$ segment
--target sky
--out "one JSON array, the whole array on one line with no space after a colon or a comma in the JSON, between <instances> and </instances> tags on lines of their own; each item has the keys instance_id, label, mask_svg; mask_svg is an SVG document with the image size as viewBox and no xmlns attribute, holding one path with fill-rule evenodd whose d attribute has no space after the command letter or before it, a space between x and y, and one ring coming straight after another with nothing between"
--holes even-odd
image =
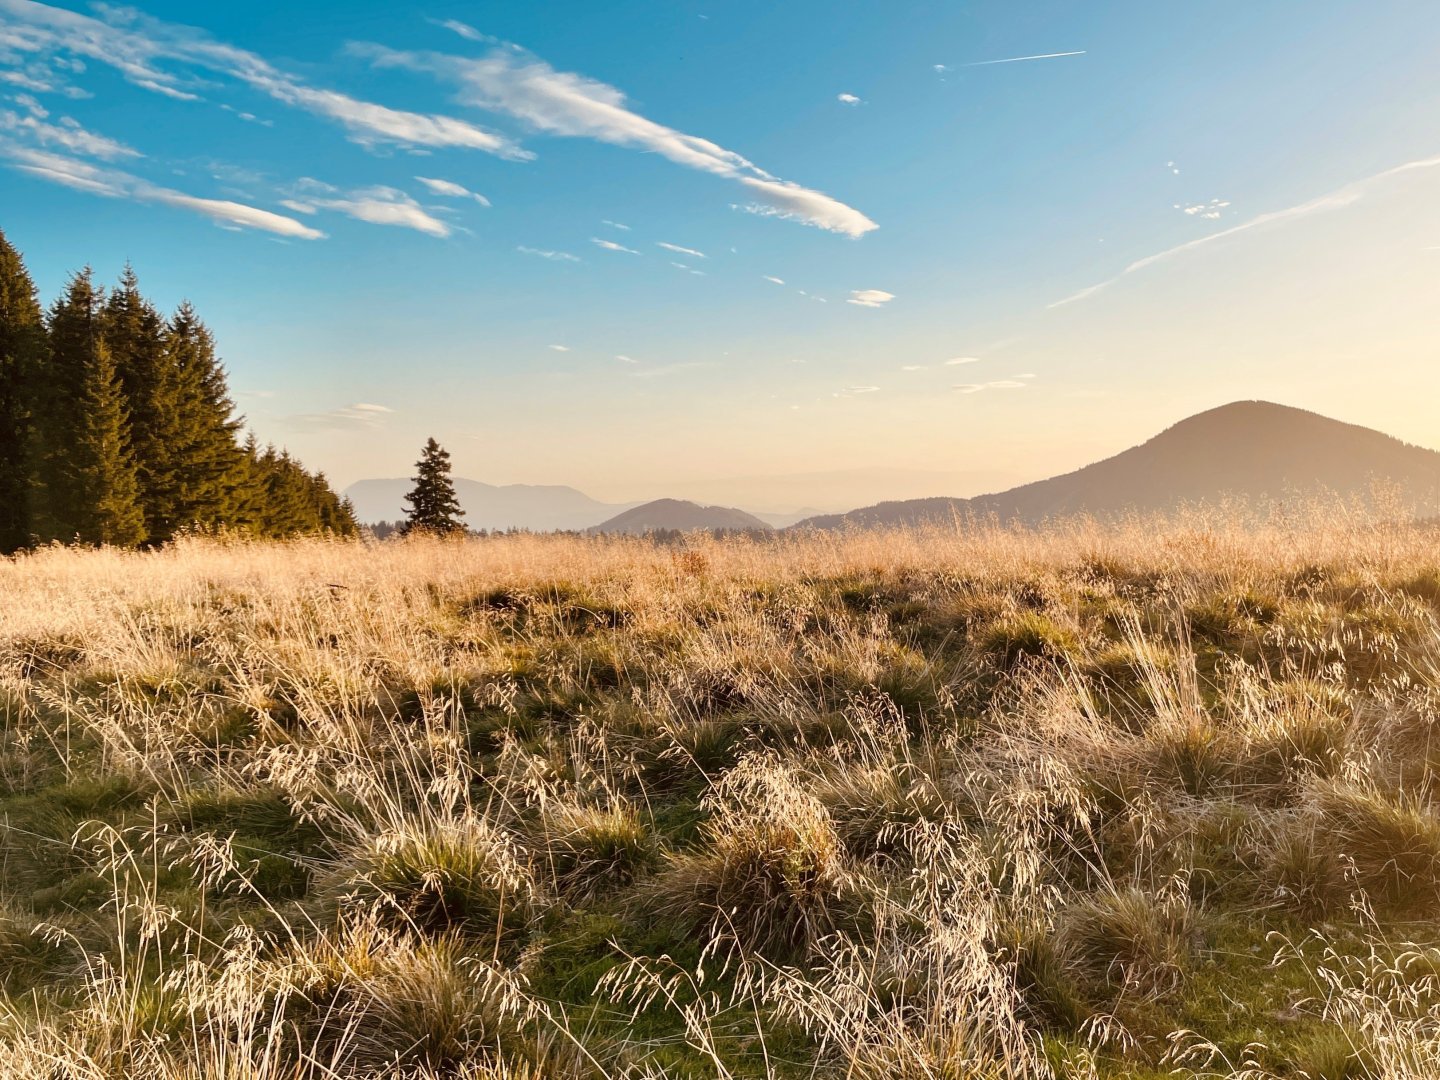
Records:
<instances>
[{"instance_id":1,"label":"sky","mask_svg":"<svg viewBox=\"0 0 1440 1080\"><path fill-rule=\"evenodd\" d=\"M1252 397L1300 406L1440 449L1440 5L1409 0L1225 0L1197 6L1138 1L845 2L389 3L62 5L0 0L0 228L23 253L47 303L81 265L111 282L128 260L164 309L189 298L214 331L246 424L338 482L408 474L428 435L451 450L456 473L490 483L567 483L608 501L688 496L770 510L845 508L886 497L974 494L1072 469L1141 441L1188 414Z\"/></svg>"}]
</instances>

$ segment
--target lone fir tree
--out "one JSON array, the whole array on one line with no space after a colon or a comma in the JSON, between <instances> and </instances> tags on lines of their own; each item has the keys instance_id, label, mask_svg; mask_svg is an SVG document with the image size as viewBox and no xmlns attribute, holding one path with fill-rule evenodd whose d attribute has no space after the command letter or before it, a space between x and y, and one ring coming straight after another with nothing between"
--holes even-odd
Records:
<instances>
[{"instance_id":1,"label":"lone fir tree","mask_svg":"<svg viewBox=\"0 0 1440 1080\"><path fill-rule=\"evenodd\" d=\"M410 504L407 519L401 530L402 536L417 532L447 535L462 532L464 512L459 503L450 475L450 455L431 437L427 441L418 464L414 487L406 497L406 502Z\"/></svg>"}]
</instances>

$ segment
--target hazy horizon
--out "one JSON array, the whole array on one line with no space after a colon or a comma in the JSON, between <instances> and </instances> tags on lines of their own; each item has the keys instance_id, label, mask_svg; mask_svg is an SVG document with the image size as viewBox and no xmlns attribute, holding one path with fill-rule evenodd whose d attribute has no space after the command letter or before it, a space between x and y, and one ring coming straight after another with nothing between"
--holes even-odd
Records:
<instances>
[{"instance_id":1,"label":"hazy horizon","mask_svg":"<svg viewBox=\"0 0 1440 1080\"><path fill-rule=\"evenodd\" d=\"M373 3L262 11L152 2L124 10L0 0L0 225L25 256L47 304L85 263L110 283L128 259L159 304L190 298L213 329L249 426L344 487L361 478L407 476L427 435L451 450L456 474L489 483L563 484L617 503L664 496L782 509L992 490L1068 471L1142 441L1185 416L1238 399L1269 399L1439 447L1440 340L1430 316L1440 272L1440 149L1431 130L1440 102L1433 66L1440 12L1396 3L1259 11L1235 2L1187 12L1128 2L1089 12L1064 4L835 9L807 3L743 12L690 4L477 9L445 2L416 15ZM825 474L823 495L801 497L804 474ZM926 490L969 474L971 486Z\"/></svg>"}]
</instances>

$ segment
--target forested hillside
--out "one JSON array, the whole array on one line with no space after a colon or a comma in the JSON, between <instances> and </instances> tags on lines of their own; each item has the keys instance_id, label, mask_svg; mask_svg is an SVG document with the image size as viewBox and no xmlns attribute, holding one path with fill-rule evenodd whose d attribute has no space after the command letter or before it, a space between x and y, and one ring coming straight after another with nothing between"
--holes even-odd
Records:
<instances>
[{"instance_id":1,"label":"forested hillside","mask_svg":"<svg viewBox=\"0 0 1440 1080\"><path fill-rule=\"evenodd\" d=\"M332 490L323 474L309 472L284 451L239 439L243 421L236 415L212 335L188 302L166 319L140 291L136 273L128 266L113 290L97 285L90 267L75 273L47 313L20 255L0 232L0 553L54 541L129 546L161 544L188 530L222 528L269 538L324 531L351 535L356 529L351 507Z\"/></svg>"}]
</instances>

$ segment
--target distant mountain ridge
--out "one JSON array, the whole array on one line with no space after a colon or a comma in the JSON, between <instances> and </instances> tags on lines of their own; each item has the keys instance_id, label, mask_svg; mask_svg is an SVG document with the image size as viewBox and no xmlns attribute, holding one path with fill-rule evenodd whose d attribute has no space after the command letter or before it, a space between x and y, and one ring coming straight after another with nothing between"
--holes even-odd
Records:
<instances>
[{"instance_id":1,"label":"distant mountain ridge","mask_svg":"<svg viewBox=\"0 0 1440 1080\"><path fill-rule=\"evenodd\" d=\"M797 527L825 528L903 524L971 517L1026 524L1082 513L1104 518L1128 512L1165 512L1186 503L1212 503L1229 496L1252 500L1326 491L1348 496L1364 495L1378 479L1395 485L1406 495L1413 511L1435 514L1440 503L1440 453L1414 446L1374 430L1334 420L1309 411L1262 401L1242 401L1215 408L1184 419L1141 445L1075 471L994 494L965 498L930 498L881 503L845 513L808 518Z\"/></svg>"},{"instance_id":2,"label":"distant mountain ridge","mask_svg":"<svg viewBox=\"0 0 1440 1080\"><path fill-rule=\"evenodd\" d=\"M756 516L735 508L700 505L691 501L672 499L658 499L625 511L593 528L591 532L606 533L641 534L664 531L724 530L729 531L770 531L773 526Z\"/></svg>"},{"instance_id":3,"label":"distant mountain ridge","mask_svg":"<svg viewBox=\"0 0 1440 1080\"><path fill-rule=\"evenodd\" d=\"M493 485L456 477L453 482L460 502L466 513L465 524L472 529L501 530L516 528L538 531L583 530L632 507L638 503L607 503L596 500L574 488L558 485ZM400 520L406 516L405 497L414 485L410 478L361 480L349 486L344 493L352 502L357 520L367 523Z\"/></svg>"}]
</instances>

